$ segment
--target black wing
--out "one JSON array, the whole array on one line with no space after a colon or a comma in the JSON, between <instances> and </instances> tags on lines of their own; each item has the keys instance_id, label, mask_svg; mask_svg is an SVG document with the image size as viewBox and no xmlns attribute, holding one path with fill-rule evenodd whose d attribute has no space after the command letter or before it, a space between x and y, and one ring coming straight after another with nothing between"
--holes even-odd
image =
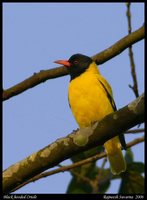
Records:
<instances>
[{"instance_id":1,"label":"black wing","mask_svg":"<svg viewBox=\"0 0 147 200\"><path fill-rule=\"evenodd\" d=\"M103 87L106 92L108 98L112 106L114 111L116 111L117 110L116 105L113 98L109 92L108 91L104 84L99 80L99 81ZM122 133L120 134L119 135L119 139L123 149L126 150L127 149L126 146L125 138L123 133Z\"/></svg>"}]
</instances>

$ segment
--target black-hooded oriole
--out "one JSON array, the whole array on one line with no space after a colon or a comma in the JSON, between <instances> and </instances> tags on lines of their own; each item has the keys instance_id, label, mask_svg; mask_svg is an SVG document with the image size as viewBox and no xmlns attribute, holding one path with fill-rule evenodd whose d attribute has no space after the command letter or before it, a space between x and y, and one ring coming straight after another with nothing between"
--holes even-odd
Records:
<instances>
[{"instance_id":1,"label":"black-hooded oriole","mask_svg":"<svg viewBox=\"0 0 147 200\"><path fill-rule=\"evenodd\" d=\"M69 73L71 78L69 85L68 94L69 103L73 114L80 128L91 126L93 122L102 120L105 116L115 111L116 109L115 103L113 97L112 90L109 84L103 77L100 73L99 69L98 69L96 64L90 57L80 54L75 54L68 59L70 60L59 60L54 62L65 66L69 69ZM119 174L126 170L126 165L121 149L121 138L124 146L125 143L123 134L121 137L117 136L111 139L104 143L104 147L106 151L110 164L111 170L113 174Z\"/></svg>"}]
</instances>

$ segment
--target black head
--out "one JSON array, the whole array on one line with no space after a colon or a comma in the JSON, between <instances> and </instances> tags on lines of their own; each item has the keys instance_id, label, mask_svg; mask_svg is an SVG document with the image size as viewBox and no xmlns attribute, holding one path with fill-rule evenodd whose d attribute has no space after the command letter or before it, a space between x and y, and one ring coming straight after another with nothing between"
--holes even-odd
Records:
<instances>
[{"instance_id":1,"label":"black head","mask_svg":"<svg viewBox=\"0 0 147 200\"><path fill-rule=\"evenodd\" d=\"M70 63L69 72L71 76L71 80L80 75L84 72L85 72L86 69L88 69L89 65L93 62L91 58L87 56L80 54L75 54L71 56L68 61Z\"/></svg>"},{"instance_id":2,"label":"black head","mask_svg":"<svg viewBox=\"0 0 147 200\"><path fill-rule=\"evenodd\" d=\"M55 61L55 63L62 64L68 68L71 78L71 80L82 74L84 71L85 73L86 68L87 70L89 66L93 61L90 57L80 54L75 54L71 56L68 61L66 60L61 60Z\"/></svg>"}]
</instances>

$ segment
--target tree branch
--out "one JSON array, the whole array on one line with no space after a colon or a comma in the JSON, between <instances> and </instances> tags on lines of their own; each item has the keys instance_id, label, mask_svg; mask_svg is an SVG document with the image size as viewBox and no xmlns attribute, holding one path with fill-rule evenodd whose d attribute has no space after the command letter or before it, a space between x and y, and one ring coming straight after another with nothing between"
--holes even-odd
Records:
<instances>
[{"instance_id":1,"label":"tree branch","mask_svg":"<svg viewBox=\"0 0 147 200\"><path fill-rule=\"evenodd\" d=\"M129 54L130 60L131 72L134 84L133 86L129 85L129 86L133 91L137 99L138 95L139 97L138 86L136 73L135 66L134 58L133 53L132 46L133 45L129 46ZM131 34L132 30L131 23L131 13L130 9L131 3L129 2L130 3L126 3L127 7L127 11L126 13L128 21L128 34Z\"/></svg>"},{"instance_id":2,"label":"tree branch","mask_svg":"<svg viewBox=\"0 0 147 200\"><path fill-rule=\"evenodd\" d=\"M37 152L29 156L25 159L11 166L3 172L3 192L8 193L19 185L31 178L47 169L57 165L57 164L70 157L78 153L96 146L101 145L108 140L115 136L144 121L144 94L137 98L137 99L121 109L116 112L112 113L99 122L97 122L91 127L87 127L73 132L66 137L59 139L53 143L49 145Z\"/></svg>"},{"instance_id":3,"label":"tree branch","mask_svg":"<svg viewBox=\"0 0 147 200\"><path fill-rule=\"evenodd\" d=\"M142 27L135 31L123 38L107 49L93 56L92 55L93 60L98 64L96 65L103 64L105 62L118 55L131 45L132 45L137 42L143 39L145 34L144 26L142 26Z\"/></svg>"},{"instance_id":4,"label":"tree branch","mask_svg":"<svg viewBox=\"0 0 147 200\"><path fill-rule=\"evenodd\" d=\"M104 168L105 165L107 161L107 158L104 158L101 166L99 169L99 173L97 175L94 180L91 180L92 182L91 186L92 184L92 193L95 194L99 192L100 192L100 185L103 175L102 175Z\"/></svg>"},{"instance_id":5,"label":"tree branch","mask_svg":"<svg viewBox=\"0 0 147 200\"><path fill-rule=\"evenodd\" d=\"M63 172L68 171L69 171L75 168L86 164L89 163L99 160L106 157L108 155L104 152L97 154L88 158L74 163L66 166L59 166L61 167L50 171L39 174L30 179L22 184L17 186L17 187L10 191L13 192L19 189L29 183L34 182L42 178L45 178L52 175ZM140 137L140 138L135 139L127 144L127 148L133 147L134 146L140 143L144 142L144 137Z\"/></svg>"},{"instance_id":6,"label":"tree branch","mask_svg":"<svg viewBox=\"0 0 147 200\"><path fill-rule=\"evenodd\" d=\"M133 129L125 131L125 134L127 134L134 133L132 134L136 133L140 133L145 131L145 129L143 128L139 129L135 129L131 130Z\"/></svg>"},{"instance_id":7,"label":"tree branch","mask_svg":"<svg viewBox=\"0 0 147 200\"><path fill-rule=\"evenodd\" d=\"M67 75L68 74L68 70L63 66L60 67L47 70L42 70L38 73L34 73L34 75L30 77L16 85L10 88L3 91L3 100L6 100L23 92L49 79L51 79ZM142 26L142 27L123 38L107 49L91 57L97 64L101 64L118 55L127 48L137 42L143 39L145 34L144 31L144 26Z\"/></svg>"}]
</instances>

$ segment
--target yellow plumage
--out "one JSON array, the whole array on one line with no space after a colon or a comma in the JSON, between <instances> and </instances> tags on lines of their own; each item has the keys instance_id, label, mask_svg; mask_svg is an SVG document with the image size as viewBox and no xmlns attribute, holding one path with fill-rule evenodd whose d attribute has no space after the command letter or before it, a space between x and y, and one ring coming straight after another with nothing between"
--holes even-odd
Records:
<instances>
[{"instance_id":1,"label":"yellow plumage","mask_svg":"<svg viewBox=\"0 0 147 200\"><path fill-rule=\"evenodd\" d=\"M113 106L114 102L114 101L110 102L110 100L108 97L108 92L111 97L113 97L111 88L109 84L101 75L95 63L96 62L92 62L86 71L70 81L68 92L69 104L70 104L72 112L80 128L86 127L91 125L93 122L102 120L105 116L113 112L114 112ZM119 137L114 137L114 138L106 142L104 145L110 164L112 173L115 174L119 174L122 172L126 170L126 164L122 154L120 140L119 142Z\"/></svg>"}]
</instances>

